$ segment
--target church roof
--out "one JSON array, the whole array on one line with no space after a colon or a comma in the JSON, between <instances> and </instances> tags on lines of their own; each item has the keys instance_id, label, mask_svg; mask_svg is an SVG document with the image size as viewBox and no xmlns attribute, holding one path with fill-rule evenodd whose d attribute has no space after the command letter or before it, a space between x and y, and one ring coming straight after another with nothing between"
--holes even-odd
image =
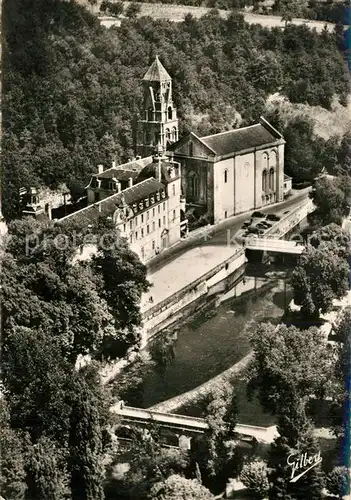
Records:
<instances>
[{"instance_id":1,"label":"church roof","mask_svg":"<svg viewBox=\"0 0 351 500\"><path fill-rule=\"evenodd\" d=\"M105 218L113 215L118 206L124 198L125 203L130 206L147 197L152 194L165 189L165 186L154 178L149 178L144 181L139 183L120 192L110 196L100 201L86 207L59 220L59 223L71 222L81 227L93 222L101 217Z\"/></svg>"},{"instance_id":2,"label":"church roof","mask_svg":"<svg viewBox=\"0 0 351 500\"><path fill-rule=\"evenodd\" d=\"M254 125L217 134L203 137L199 140L206 146L215 152L216 155L223 156L235 152L243 151L275 142L282 139L282 136L278 133L274 133L274 129L270 129L261 123Z\"/></svg>"},{"instance_id":3,"label":"church roof","mask_svg":"<svg viewBox=\"0 0 351 500\"><path fill-rule=\"evenodd\" d=\"M157 55L154 61L149 68L143 78L143 81L157 82L164 81L168 81L172 79L160 61Z\"/></svg>"}]
</instances>

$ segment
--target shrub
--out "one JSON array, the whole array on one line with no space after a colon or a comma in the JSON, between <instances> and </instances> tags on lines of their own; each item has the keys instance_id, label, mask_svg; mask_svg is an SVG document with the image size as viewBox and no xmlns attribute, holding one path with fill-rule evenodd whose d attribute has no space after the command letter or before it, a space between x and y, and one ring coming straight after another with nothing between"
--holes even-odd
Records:
<instances>
[{"instance_id":1,"label":"shrub","mask_svg":"<svg viewBox=\"0 0 351 500\"><path fill-rule=\"evenodd\" d=\"M269 490L269 486L267 474L267 466L265 462L257 460L245 465L242 470L240 477L242 482L248 489L250 493L254 498L258 499L262 499L267 496Z\"/></svg>"},{"instance_id":2,"label":"shrub","mask_svg":"<svg viewBox=\"0 0 351 500\"><path fill-rule=\"evenodd\" d=\"M341 466L337 466L326 476L326 488L331 494L335 495L340 499L342 499L344 495L348 495L350 488L348 477L348 471L347 467Z\"/></svg>"}]
</instances>

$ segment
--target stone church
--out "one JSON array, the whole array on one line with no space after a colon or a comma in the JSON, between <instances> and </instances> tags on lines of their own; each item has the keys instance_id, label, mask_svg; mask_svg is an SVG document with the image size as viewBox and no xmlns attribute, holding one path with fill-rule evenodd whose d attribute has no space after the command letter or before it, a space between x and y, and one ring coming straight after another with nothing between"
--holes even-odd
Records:
<instances>
[{"instance_id":1,"label":"stone church","mask_svg":"<svg viewBox=\"0 0 351 500\"><path fill-rule=\"evenodd\" d=\"M259 123L246 127L199 138L193 131L179 140L177 114L172 95L172 79L157 57L143 77L143 109L138 123L137 140L137 155L148 157L159 143L170 159L181 164L182 177L181 181L182 193L186 200L186 210L194 212L197 216L204 215L212 223L216 223L228 217L253 209L259 209L266 205L282 201L284 193L284 137L262 117Z\"/></svg>"},{"instance_id":2,"label":"stone church","mask_svg":"<svg viewBox=\"0 0 351 500\"><path fill-rule=\"evenodd\" d=\"M216 223L231 216L283 200L284 192L284 139L264 118L252 126L203 137L199 137L192 132L179 139L177 114L172 95L172 80L157 56L143 78L143 106L137 126L136 158L123 165L112 164L108 169L99 164L97 173L93 174L87 187L87 207L61 218L59 222L74 221L82 227L88 227L95 220L108 218L112 220L120 233L145 263L161 251L173 245L188 234L188 218L191 214L194 221L204 214L210 223ZM33 201L27 212L37 216L40 212L37 198L34 192Z\"/></svg>"}]
</instances>

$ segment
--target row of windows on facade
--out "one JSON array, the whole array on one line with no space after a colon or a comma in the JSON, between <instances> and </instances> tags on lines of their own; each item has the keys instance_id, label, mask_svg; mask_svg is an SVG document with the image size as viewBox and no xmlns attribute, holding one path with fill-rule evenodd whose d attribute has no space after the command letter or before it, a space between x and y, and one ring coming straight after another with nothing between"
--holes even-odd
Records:
<instances>
[{"instance_id":1,"label":"row of windows on facade","mask_svg":"<svg viewBox=\"0 0 351 500\"><path fill-rule=\"evenodd\" d=\"M144 224L144 218L146 221L150 219L150 217L151 210L145 213L140 215L140 224ZM130 229L133 229L133 224L135 228L136 227L138 226L138 216L134 217L131 221L130 219L129 225ZM152 215L151 217L155 217L156 213L156 211L154 207L152 210ZM161 210L161 205L158 205L158 214L160 214ZM174 209L173 212L173 220L175 220L176 211ZM163 213L165 210L165 203L163 203ZM124 224L124 232L126 229L126 224ZM161 227L160 224L161 219L159 219L159 227ZM165 221L165 216L163 216L163 220ZM153 222L154 226L155 222ZM134 220L134 225L133 223Z\"/></svg>"},{"instance_id":2,"label":"row of windows on facade","mask_svg":"<svg viewBox=\"0 0 351 500\"><path fill-rule=\"evenodd\" d=\"M148 198L145 198L145 199L133 204L132 206L134 213L138 210L144 210L142 209L147 208L151 205L155 203L155 201L158 202L160 201L160 197L165 199L166 195L165 191L162 191L160 196L160 193L156 193L155 197L154 195L153 195ZM175 187L173 184L173 195L175 195ZM160 211L160 206L159 204L158 210ZM163 203L163 207L165 207L165 203ZM155 212L155 208L153 208L153 212Z\"/></svg>"},{"instance_id":3,"label":"row of windows on facade","mask_svg":"<svg viewBox=\"0 0 351 500\"><path fill-rule=\"evenodd\" d=\"M275 172L272 167L268 173L265 169L262 175L262 191L267 192L270 190L275 191ZM188 181L187 185L188 189L188 194L191 196L198 196L198 177L196 173L190 172L188 175ZM224 183L228 183L228 170L226 169L223 175L224 179Z\"/></svg>"},{"instance_id":4,"label":"row of windows on facade","mask_svg":"<svg viewBox=\"0 0 351 500\"><path fill-rule=\"evenodd\" d=\"M267 170L264 170L262 174L262 191L266 193L270 190L274 192L276 188L275 185L275 172L273 168L271 168L268 174Z\"/></svg>"},{"instance_id":5,"label":"row of windows on facade","mask_svg":"<svg viewBox=\"0 0 351 500\"><path fill-rule=\"evenodd\" d=\"M155 221L153 221L151 226L149 223L146 227L146 233L143 228L140 229L140 233L136 230L134 234L134 239L137 240L140 238L143 238L145 234L150 234L150 232L154 232L156 229L156 225ZM176 218L176 212L177 211L173 210L173 216L172 221L174 222ZM162 228L162 223L161 219L158 219L158 228ZM133 233L130 233L129 237L130 239L130 243L134 242L133 241ZM163 226L167 225L166 224L166 216L163 216ZM126 229L126 224L124 224L123 228L125 233ZM130 229L132 229L132 221L130 221Z\"/></svg>"}]
</instances>

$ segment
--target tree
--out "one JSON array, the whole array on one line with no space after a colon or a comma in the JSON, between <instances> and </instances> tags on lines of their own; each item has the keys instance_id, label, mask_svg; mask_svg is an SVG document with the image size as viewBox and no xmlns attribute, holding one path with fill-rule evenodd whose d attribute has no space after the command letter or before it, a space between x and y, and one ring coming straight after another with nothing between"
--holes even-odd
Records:
<instances>
[{"instance_id":1,"label":"tree","mask_svg":"<svg viewBox=\"0 0 351 500\"><path fill-rule=\"evenodd\" d=\"M90 236L95 239L99 239L98 254L91 262L77 262L74 258L79 251L79 247L85 236L86 229L76 229L63 225L46 224L24 219L9 225L9 239L5 251L3 269L2 303L3 307L2 319L5 339L7 329L15 325L43 329L54 339L65 358L74 364L79 354L104 355L108 357L123 356L128 348L138 347L140 341L138 328L141 322L140 307L140 297L149 285L146 279L146 269L135 253L131 252L125 240L120 241L115 230L103 227L92 228ZM82 324L81 317L85 318Z\"/></svg>"},{"instance_id":2,"label":"tree","mask_svg":"<svg viewBox=\"0 0 351 500\"><path fill-rule=\"evenodd\" d=\"M350 490L349 481L349 471L347 467L343 466L336 466L329 473L326 477L326 487L329 492L330 493L336 496L341 500L344 496L349 494L349 488Z\"/></svg>"},{"instance_id":3,"label":"tree","mask_svg":"<svg viewBox=\"0 0 351 500\"><path fill-rule=\"evenodd\" d=\"M296 304L301 306L301 312L304 316L318 319L320 313L325 313L331 310L333 304L333 300L342 298L348 290L348 281L349 267L346 260L338 255L327 245L321 245L317 248L310 246L301 254L298 264L293 272L291 281L292 283L294 300Z\"/></svg>"},{"instance_id":4,"label":"tree","mask_svg":"<svg viewBox=\"0 0 351 500\"><path fill-rule=\"evenodd\" d=\"M268 459L268 468L269 472L268 477L270 485L269 496L271 500L281 499L294 500L305 500L307 490L310 498L317 500L322 498L323 479L320 464L310 470L296 482L292 483L291 480L299 472L294 471L291 464L299 459L301 455L306 453L308 457L315 456L319 451L318 443L313 434L314 429L306 415L306 400L300 399L299 394L295 391L291 391L285 399L278 415L277 430L279 434L275 439L270 448Z\"/></svg>"},{"instance_id":5,"label":"tree","mask_svg":"<svg viewBox=\"0 0 351 500\"><path fill-rule=\"evenodd\" d=\"M140 406L143 399L144 379L155 369L155 363L147 357L142 350L129 365L119 373L113 385L113 395L124 401L131 406Z\"/></svg>"},{"instance_id":6,"label":"tree","mask_svg":"<svg viewBox=\"0 0 351 500\"><path fill-rule=\"evenodd\" d=\"M267 474L267 465L264 461L260 460L256 460L252 462L245 465L244 466L241 472L240 477L241 482L248 488L249 492L253 497L253 498L262 499L266 497L269 490L269 486Z\"/></svg>"},{"instance_id":7,"label":"tree","mask_svg":"<svg viewBox=\"0 0 351 500\"><path fill-rule=\"evenodd\" d=\"M150 347L150 351L151 357L156 364L161 368L163 368L173 361L175 358L175 350L176 336L170 332L166 331L160 335L151 343Z\"/></svg>"},{"instance_id":8,"label":"tree","mask_svg":"<svg viewBox=\"0 0 351 500\"><path fill-rule=\"evenodd\" d=\"M109 8L111 15L119 17L121 14L123 14L124 8L123 2L118 2L114 3L111 3L109 7Z\"/></svg>"},{"instance_id":9,"label":"tree","mask_svg":"<svg viewBox=\"0 0 351 500\"><path fill-rule=\"evenodd\" d=\"M26 476L25 469L25 449L24 440L19 431L10 428L10 415L4 397L0 401L0 443L1 457L0 480L0 492L7 500L24 500L27 487L25 480Z\"/></svg>"},{"instance_id":10,"label":"tree","mask_svg":"<svg viewBox=\"0 0 351 500\"><path fill-rule=\"evenodd\" d=\"M55 442L42 436L37 442L32 444L29 450L26 467L26 480L28 487L26 498L31 499L36 499L43 498L53 500L70 499L70 494L68 484L68 477L67 470L61 470L63 465L59 462L65 460L62 451L57 449Z\"/></svg>"},{"instance_id":11,"label":"tree","mask_svg":"<svg viewBox=\"0 0 351 500\"><path fill-rule=\"evenodd\" d=\"M108 346L108 350L102 348L102 353L112 357L123 357L129 348L140 346L140 333L137 328L141 325L140 300L143 293L151 286L146 277L146 268L137 255L129 247L127 242L124 238L120 238L115 229L107 224L98 245L98 253L92 259L92 269L96 276L100 279L101 295L108 305L110 313L115 321L114 328L111 332L111 337L106 336L104 343Z\"/></svg>"},{"instance_id":12,"label":"tree","mask_svg":"<svg viewBox=\"0 0 351 500\"><path fill-rule=\"evenodd\" d=\"M130 450L131 455L130 468L123 480L111 485L111 486L117 494L123 491L128 491L133 500L145 500L148 496L153 485L156 483L164 481L171 475L181 475L188 471L189 465L189 458L187 452L177 449L171 449L163 448L160 439L161 438L159 429L156 425L152 425L146 430L142 430L132 427L132 442Z\"/></svg>"},{"instance_id":13,"label":"tree","mask_svg":"<svg viewBox=\"0 0 351 500\"><path fill-rule=\"evenodd\" d=\"M296 401L292 396L296 394L297 399L306 403L310 395L314 395L318 397L323 397L328 387L328 382L331 378L333 370L333 354L327 349L323 335L317 327L312 327L307 330L300 330L293 326L280 325L276 327L270 323L259 325L251 339L254 355L249 371L248 392L250 396L257 391L261 404L266 411L278 415L289 411L287 407L287 401Z\"/></svg>"},{"instance_id":14,"label":"tree","mask_svg":"<svg viewBox=\"0 0 351 500\"><path fill-rule=\"evenodd\" d=\"M236 446L236 438L235 427L237 423L237 417L238 411L236 401L236 396L232 387L229 385L223 385L210 394L207 399L206 417L209 427L209 431L205 437L206 450L202 457L198 457L198 462L204 465L210 476L216 476L219 472L223 472L233 456L233 445Z\"/></svg>"},{"instance_id":15,"label":"tree","mask_svg":"<svg viewBox=\"0 0 351 500\"><path fill-rule=\"evenodd\" d=\"M347 450L344 450L343 442L350 432L350 422L348 417L351 405L350 406L351 389L350 382L351 360L351 311L346 308L335 329L335 338L338 343L337 352L337 360L335 364L333 383L333 400L331 406L331 415L332 427L335 434L339 439L346 461L347 459Z\"/></svg>"},{"instance_id":16,"label":"tree","mask_svg":"<svg viewBox=\"0 0 351 500\"><path fill-rule=\"evenodd\" d=\"M80 500L83 498L87 500L104 500L103 481L103 468L102 464L103 452L102 446L103 442L102 427L103 423L99 409L100 404L105 405L102 400L102 395L99 395L94 388L95 384L99 385L98 377L94 376L91 380L76 375L73 388L75 392L71 396L71 407L69 441L69 446L70 454L68 462L72 500Z\"/></svg>"},{"instance_id":17,"label":"tree","mask_svg":"<svg viewBox=\"0 0 351 500\"><path fill-rule=\"evenodd\" d=\"M208 489L203 486L195 479L191 480L177 475L171 475L164 481L155 484L152 488L149 496L150 500L182 500L180 499L189 500L207 500L214 499L214 497Z\"/></svg>"},{"instance_id":18,"label":"tree","mask_svg":"<svg viewBox=\"0 0 351 500\"><path fill-rule=\"evenodd\" d=\"M347 212L347 206L348 202L343 189L343 184L345 188L345 184L340 182L340 179L336 178L332 179L325 176L316 181L312 194L312 198L316 208L314 215L320 222L323 225L335 223L340 225L343 217Z\"/></svg>"},{"instance_id":19,"label":"tree","mask_svg":"<svg viewBox=\"0 0 351 500\"><path fill-rule=\"evenodd\" d=\"M333 250L338 256L345 259L349 260L351 236L338 225L334 223L330 224L319 228L312 233L309 239L309 243L315 248L322 248L326 247Z\"/></svg>"},{"instance_id":20,"label":"tree","mask_svg":"<svg viewBox=\"0 0 351 500\"><path fill-rule=\"evenodd\" d=\"M134 19L137 17L141 10L140 4L136 2L132 1L128 6L125 12L127 18Z\"/></svg>"}]
</instances>

